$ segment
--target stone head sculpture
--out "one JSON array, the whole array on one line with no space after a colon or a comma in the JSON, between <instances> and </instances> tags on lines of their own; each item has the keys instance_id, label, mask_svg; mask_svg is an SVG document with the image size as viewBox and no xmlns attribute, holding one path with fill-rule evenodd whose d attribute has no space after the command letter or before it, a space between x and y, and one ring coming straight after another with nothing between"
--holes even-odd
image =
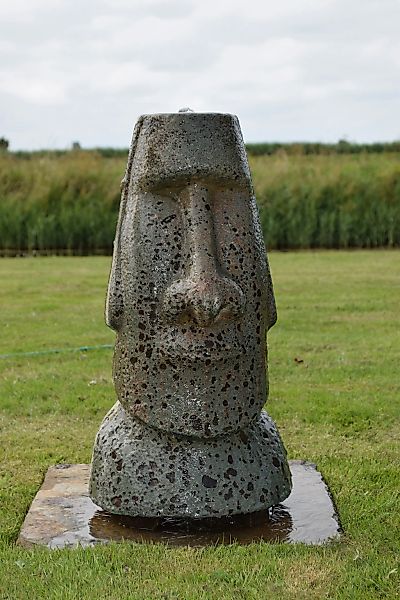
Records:
<instances>
[{"instance_id":1,"label":"stone head sculpture","mask_svg":"<svg viewBox=\"0 0 400 600\"><path fill-rule=\"evenodd\" d=\"M106 305L106 323L117 332L114 361L114 379L118 401L107 416L95 441L90 494L96 503L112 512L144 516L207 517L250 512L266 508L285 498L290 490L290 477L284 449L273 422L262 409L269 391L266 370L266 330L276 322L274 295L245 150L237 118L231 115L188 112L142 116L136 125L125 176Z\"/></svg>"}]
</instances>

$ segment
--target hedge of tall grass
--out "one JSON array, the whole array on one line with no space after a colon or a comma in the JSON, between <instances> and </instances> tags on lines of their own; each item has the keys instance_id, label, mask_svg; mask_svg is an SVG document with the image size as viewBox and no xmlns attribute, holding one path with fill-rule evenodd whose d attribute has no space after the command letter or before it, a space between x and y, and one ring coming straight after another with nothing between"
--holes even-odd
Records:
<instances>
[{"instance_id":1,"label":"hedge of tall grass","mask_svg":"<svg viewBox=\"0 0 400 600\"><path fill-rule=\"evenodd\" d=\"M283 151L270 156L249 156L264 234L269 248L284 249L311 248L391 247L400 245L400 154L393 153L342 155L289 155ZM124 172L126 156L106 156L94 151L76 151L59 154L46 154L23 157L5 153L0 156L0 253L5 254L32 252L52 252L82 254L111 253L120 196L120 181Z\"/></svg>"},{"instance_id":2,"label":"hedge of tall grass","mask_svg":"<svg viewBox=\"0 0 400 600\"><path fill-rule=\"evenodd\" d=\"M367 248L400 246L400 154L387 154L372 155L288 156L284 154L267 157L252 157L251 164L263 230L269 247L279 249L318 248Z\"/></svg>"},{"instance_id":3,"label":"hedge of tall grass","mask_svg":"<svg viewBox=\"0 0 400 600\"><path fill-rule=\"evenodd\" d=\"M97 252L111 253L120 196L119 184L124 170L124 159L103 159L95 153L87 152L72 152L59 156L51 154L27 159L6 155L0 156L0 249L3 253L43 251L65 252L73 254L87 254Z\"/></svg>"}]
</instances>

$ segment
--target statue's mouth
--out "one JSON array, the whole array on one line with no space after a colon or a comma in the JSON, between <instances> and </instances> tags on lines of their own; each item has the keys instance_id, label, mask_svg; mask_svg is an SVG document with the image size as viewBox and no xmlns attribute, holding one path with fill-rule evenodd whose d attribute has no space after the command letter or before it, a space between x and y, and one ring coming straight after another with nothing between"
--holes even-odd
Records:
<instances>
[{"instance_id":1,"label":"statue's mouth","mask_svg":"<svg viewBox=\"0 0 400 600\"><path fill-rule=\"evenodd\" d=\"M237 331L234 327L229 327L224 330L218 330L206 328L196 328L174 327L165 330L161 335L158 346L159 353L170 359L177 359L189 361L217 361L242 355L246 352L246 348L242 334Z\"/></svg>"}]
</instances>

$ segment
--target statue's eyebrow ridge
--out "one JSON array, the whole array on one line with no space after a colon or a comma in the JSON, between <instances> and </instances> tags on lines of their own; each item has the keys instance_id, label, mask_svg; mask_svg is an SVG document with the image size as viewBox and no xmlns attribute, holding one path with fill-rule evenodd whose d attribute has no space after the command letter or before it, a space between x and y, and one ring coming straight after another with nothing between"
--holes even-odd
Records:
<instances>
[{"instance_id":1,"label":"statue's eyebrow ridge","mask_svg":"<svg viewBox=\"0 0 400 600\"><path fill-rule=\"evenodd\" d=\"M177 174L176 176L167 176L156 181L143 180L142 182L138 182L140 189L148 192L161 193L164 191L178 191L193 183L198 183L204 187L208 187L211 189L222 186L227 189L236 189L250 188L249 183L246 178L241 178L237 179L230 176L226 176L213 174L200 174L193 177L189 177L183 174L181 175Z\"/></svg>"}]
</instances>

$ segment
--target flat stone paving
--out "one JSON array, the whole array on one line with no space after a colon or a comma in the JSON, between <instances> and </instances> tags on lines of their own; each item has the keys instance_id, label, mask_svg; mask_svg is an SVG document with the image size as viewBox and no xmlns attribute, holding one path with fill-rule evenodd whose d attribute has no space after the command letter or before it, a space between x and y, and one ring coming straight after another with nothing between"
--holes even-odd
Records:
<instances>
[{"instance_id":1,"label":"flat stone paving","mask_svg":"<svg viewBox=\"0 0 400 600\"><path fill-rule=\"evenodd\" d=\"M56 548L87 546L113 541L160 542L174 546L181 545L200 546L219 543L226 544L233 543L246 544L263 540L267 542L300 542L319 545L339 537L341 533L339 519L327 487L314 464L303 461L289 461L294 486L289 497L281 504L269 511L220 519L213 519L185 522L168 519L150 519L126 517L111 515L94 504L88 495L88 485L90 473L90 464L61 464L49 468L42 486L33 501L22 527L18 540L19 544L29 548L38 545Z\"/></svg>"}]
</instances>

